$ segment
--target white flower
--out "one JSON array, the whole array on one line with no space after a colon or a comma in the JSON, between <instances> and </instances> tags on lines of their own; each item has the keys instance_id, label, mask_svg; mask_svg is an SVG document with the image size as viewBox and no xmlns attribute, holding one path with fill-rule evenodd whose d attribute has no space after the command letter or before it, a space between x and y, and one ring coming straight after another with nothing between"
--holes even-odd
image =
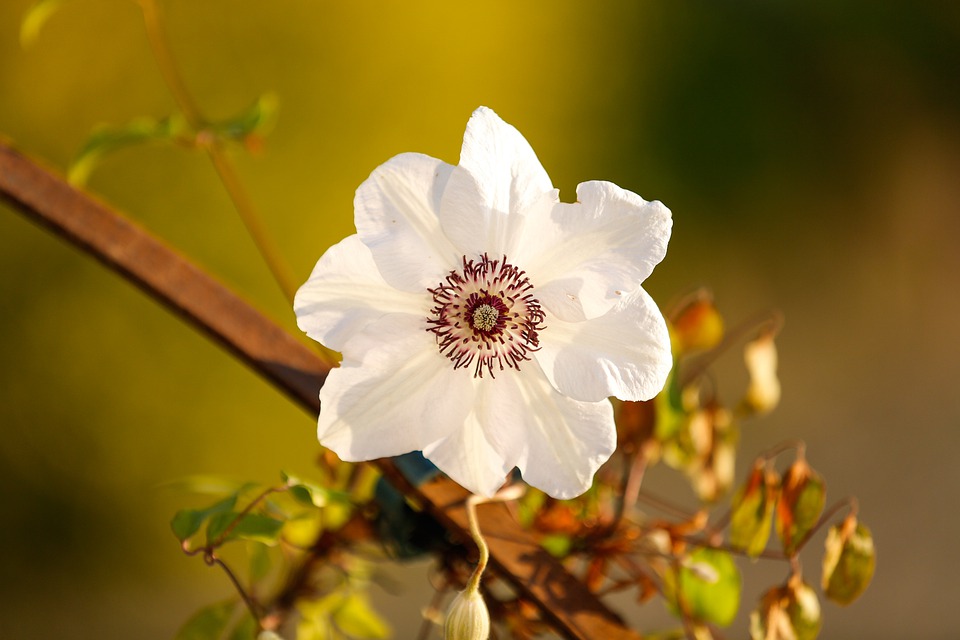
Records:
<instances>
[{"instance_id":1,"label":"white flower","mask_svg":"<svg viewBox=\"0 0 960 640\"><path fill-rule=\"evenodd\" d=\"M625 400L646 400L661 390L672 364L667 329L658 307L640 285L664 257L672 223L668 208L606 182L592 181L577 186L578 203L563 203L526 139L491 110L480 107L468 122L458 167L421 154L403 153L377 168L355 193L356 233L328 250L297 294L294 307L302 331L343 355L342 367L332 370L320 391L319 441L349 462L419 451L470 492L491 496L515 465L527 482L560 499L574 497L590 487L595 470L614 452L616 437L610 395Z\"/></svg>"}]
</instances>

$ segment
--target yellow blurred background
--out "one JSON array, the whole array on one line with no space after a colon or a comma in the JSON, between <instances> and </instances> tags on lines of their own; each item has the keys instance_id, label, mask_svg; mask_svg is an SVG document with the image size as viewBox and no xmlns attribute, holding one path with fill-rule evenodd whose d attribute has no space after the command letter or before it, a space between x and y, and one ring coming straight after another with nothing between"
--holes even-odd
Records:
<instances>
[{"instance_id":1,"label":"yellow blurred background","mask_svg":"<svg viewBox=\"0 0 960 640\"><path fill-rule=\"evenodd\" d=\"M959 557L954 507L960 482L960 363L960 250L960 3L788 2L773 3L383 2L164 0L173 50L191 91L209 118L228 117L270 90L280 98L280 117L261 154L234 154L245 184L300 281L328 246L352 232L352 192L376 166L399 152L418 151L456 163L464 124L474 107L487 104L526 135L566 201L584 179L608 179L672 208L676 225L667 258L646 285L661 304L696 285L710 286L729 322L775 306L787 316L779 342L784 399L777 412L744 428L740 463L788 436L806 439L811 463L828 479L828 501L855 493L879 550L878 574L863 598L847 610L825 603L823 638L941 638L951 636ZM186 499L157 485L193 473L215 473L273 483L282 468L309 475L316 449L313 420L191 329L97 264L0 205L0 638L170 638L193 610L231 593L223 575L180 553L167 521ZM133 0L67 0L28 47L20 47L18 27L32 0L0 2L0 131L26 152L64 169L96 125L171 114L174 105L151 58L139 9ZM198 153L154 144L116 153L94 171L88 188L190 256L293 332L293 315L258 256L207 159ZM406 574L408 599L385 595L377 601L392 614L397 638L411 638L427 587L422 570ZM763 589L786 576L784 566L745 563L745 614ZM722 365L717 381L733 402L746 378L735 352ZM625 613L643 629L663 623L660 604L637 609L627 601ZM655 473L646 486L690 500L689 490L668 473ZM806 558L808 580L819 581L819 535ZM729 636L747 635L743 615Z\"/></svg>"}]
</instances>

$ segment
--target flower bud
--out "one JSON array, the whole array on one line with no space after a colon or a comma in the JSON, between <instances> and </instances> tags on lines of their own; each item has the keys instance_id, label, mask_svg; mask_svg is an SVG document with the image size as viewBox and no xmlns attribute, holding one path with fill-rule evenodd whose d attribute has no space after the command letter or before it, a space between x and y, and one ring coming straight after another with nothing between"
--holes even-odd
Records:
<instances>
[{"instance_id":1,"label":"flower bud","mask_svg":"<svg viewBox=\"0 0 960 640\"><path fill-rule=\"evenodd\" d=\"M444 627L444 640L488 640L490 631L490 617L486 606L478 589L474 585L459 593L451 603L447 611Z\"/></svg>"},{"instance_id":2,"label":"flower bud","mask_svg":"<svg viewBox=\"0 0 960 640\"><path fill-rule=\"evenodd\" d=\"M777 372L777 353L773 333L765 333L746 345L744 352L745 361L750 377L749 385L745 396L741 402L741 409L752 414L764 414L773 410L779 402L781 394L781 388Z\"/></svg>"},{"instance_id":3,"label":"flower bud","mask_svg":"<svg viewBox=\"0 0 960 640\"><path fill-rule=\"evenodd\" d=\"M684 306L672 319L672 342L676 354L680 354L711 349L721 342L724 332L723 320L713 303L709 292L701 291L696 294L696 298Z\"/></svg>"}]
</instances>

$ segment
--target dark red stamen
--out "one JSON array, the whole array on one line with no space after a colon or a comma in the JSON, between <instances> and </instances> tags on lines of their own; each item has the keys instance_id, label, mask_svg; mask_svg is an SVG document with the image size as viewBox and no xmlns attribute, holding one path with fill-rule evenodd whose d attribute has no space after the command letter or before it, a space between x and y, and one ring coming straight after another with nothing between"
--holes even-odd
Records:
<instances>
[{"instance_id":1,"label":"dark red stamen","mask_svg":"<svg viewBox=\"0 0 960 640\"><path fill-rule=\"evenodd\" d=\"M539 349L538 332L543 329L544 314L539 303L530 292L533 286L523 271L508 263L505 256L502 260L491 260L485 253L479 261L469 260L464 256L462 271L453 271L435 289L429 289L435 302L428 330L436 335L438 347L454 364L454 370L474 365L474 376L482 377L485 369L493 378L495 366L501 371L507 368L519 369L520 363L530 359L529 353Z\"/></svg>"}]
</instances>

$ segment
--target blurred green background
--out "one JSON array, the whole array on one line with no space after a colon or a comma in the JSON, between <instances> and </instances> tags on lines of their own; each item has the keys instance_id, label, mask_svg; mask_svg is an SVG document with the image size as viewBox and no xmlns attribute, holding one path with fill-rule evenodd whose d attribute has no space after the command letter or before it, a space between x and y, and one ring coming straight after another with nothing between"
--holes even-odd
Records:
<instances>
[{"instance_id":1,"label":"blurred green background","mask_svg":"<svg viewBox=\"0 0 960 640\"><path fill-rule=\"evenodd\" d=\"M456 163L464 124L474 107L487 104L526 135L566 201L584 179L607 179L672 207L676 224L668 256L646 286L662 304L693 286L710 286L729 322L774 306L787 316L779 342L784 396L779 410L744 429L741 462L787 436L806 439L811 462L829 481L829 500L856 493L879 550L878 573L869 591L850 609L824 604L825 638L940 638L950 636L960 554L956 541L960 435L958 319L960 312L960 3L643 2L338 3L309 0L165 0L173 49L191 91L209 117L229 117L269 89L281 98L280 118L260 155L234 154L245 184L300 280L328 246L352 232L352 193L373 168L399 152L415 150ZM156 486L201 471L272 483L282 468L309 475L316 448L312 420L203 338L103 268L0 205L0 429L0 636L14 638L170 638L190 612L231 592L223 575L180 553L166 523L185 498ZM18 42L19 25L32 0L0 2L0 131L26 152L64 169L95 125L170 114L174 107L149 51L139 9L132 0L67 0L27 49ZM293 315L271 280L205 156L168 147L148 146L111 155L94 173L88 188L173 244L294 332ZM409 638L427 590L422 568L408 575L407 599L384 596L399 638ZM786 576L782 566L746 563L745 614L764 587ZM734 402L746 377L735 352L723 362L717 380ZM627 604L625 612L643 628L660 624L663 607ZM649 489L691 498L683 483L661 472L647 480ZM804 564L809 581L818 582L820 534ZM747 634L743 615L731 637Z\"/></svg>"}]
</instances>

